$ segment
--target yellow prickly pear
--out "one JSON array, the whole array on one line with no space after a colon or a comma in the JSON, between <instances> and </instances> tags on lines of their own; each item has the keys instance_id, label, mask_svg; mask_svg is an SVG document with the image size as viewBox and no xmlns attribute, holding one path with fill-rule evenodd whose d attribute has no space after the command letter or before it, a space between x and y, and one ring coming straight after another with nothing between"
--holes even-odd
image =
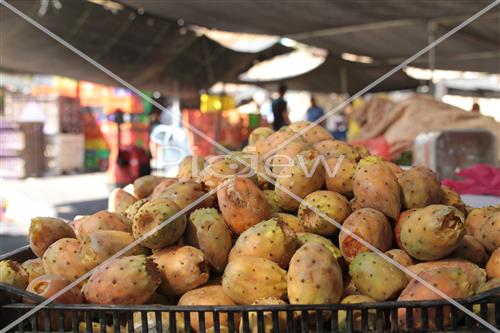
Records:
<instances>
[{"instance_id":1,"label":"yellow prickly pear","mask_svg":"<svg viewBox=\"0 0 500 333\"><path fill-rule=\"evenodd\" d=\"M31 224L29 230L29 239L30 247L33 253L40 258L41 258L48 247L56 241L62 238L76 238L73 228L63 220L57 218L45 217L36 217L31 220Z\"/></svg>"}]
</instances>

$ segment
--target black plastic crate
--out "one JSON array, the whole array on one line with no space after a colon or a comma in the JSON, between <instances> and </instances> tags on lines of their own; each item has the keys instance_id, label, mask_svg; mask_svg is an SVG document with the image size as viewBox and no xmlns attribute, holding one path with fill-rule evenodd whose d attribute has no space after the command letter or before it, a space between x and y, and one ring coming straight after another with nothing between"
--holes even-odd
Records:
<instances>
[{"instance_id":1,"label":"black plastic crate","mask_svg":"<svg viewBox=\"0 0 500 333\"><path fill-rule=\"evenodd\" d=\"M445 301L423 301L403 302L392 301L386 302L354 304L233 306L183 306L153 305L109 306L85 304L74 305L52 304L26 319L12 331L25 332L160 332L303 332L459 332L489 332L489 330ZM9 285L0 283L0 314L1 328L37 306L26 301L39 302L43 299L35 295ZM468 309L476 311L484 319L496 327L500 327L500 288L496 288L482 294L458 301ZM0 258L22 261L34 257L27 246ZM399 310L405 308L407 327L398 327L396 318ZM339 326L344 315L343 326ZM198 330L193 330L192 326L198 326ZM434 320L430 317L435 310Z\"/></svg>"}]
</instances>

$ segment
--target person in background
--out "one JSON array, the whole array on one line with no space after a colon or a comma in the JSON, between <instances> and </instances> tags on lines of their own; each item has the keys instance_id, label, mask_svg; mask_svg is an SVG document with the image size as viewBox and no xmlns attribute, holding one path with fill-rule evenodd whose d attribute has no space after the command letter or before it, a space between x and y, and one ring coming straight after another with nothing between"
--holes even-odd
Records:
<instances>
[{"instance_id":1,"label":"person in background","mask_svg":"<svg viewBox=\"0 0 500 333\"><path fill-rule=\"evenodd\" d=\"M306 120L310 122L314 122L319 119L325 114L323 108L319 107L316 103L315 97L311 96L310 101L310 106L307 111L306 116Z\"/></svg>"},{"instance_id":2,"label":"person in background","mask_svg":"<svg viewBox=\"0 0 500 333\"><path fill-rule=\"evenodd\" d=\"M476 113L480 113L480 107L479 103L475 102L474 102L471 109L471 112Z\"/></svg>"},{"instance_id":3,"label":"person in background","mask_svg":"<svg viewBox=\"0 0 500 333\"><path fill-rule=\"evenodd\" d=\"M275 131L288 124L289 124L289 121L287 107L287 101L283 98L288 88L284 85L279 85L279 97L272 101L271 107L274 119L273 124L273 128Z\"/></svg>"}]
</instances>

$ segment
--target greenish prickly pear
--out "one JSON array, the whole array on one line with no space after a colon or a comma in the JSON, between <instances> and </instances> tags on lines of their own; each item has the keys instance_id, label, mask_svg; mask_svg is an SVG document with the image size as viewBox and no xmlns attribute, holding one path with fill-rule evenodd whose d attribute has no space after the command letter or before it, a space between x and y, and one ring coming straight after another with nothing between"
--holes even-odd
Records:
<instances>
[{"instance_id":1,"label":"greenish prickly pear","mask_svg":"<svg viewBox=\"0 0 500 333\"><path fill-rule=\"evenodd\" d=\"M488 254L485 248L480 241L473 237L469 235L465 235L459 243L457 247L450 257L459 258L470 261L477 265L482 266L485 264L488 259Z\"/></svg>"},{"instance_id":2,"label":"greenish prickly pear","mask_svg":"<svg viewBox=\"0 0 500 333\"><path fill-rule=\"evenodd\" d=\"M28 282L30 282L39 276L45 274L43 267L42 260L41 258L37 258L35 259L31 259L24 261L21 265L24 270L28 273Z\"/></svg>"},{"instance_id":3,"label":"greenish prickly pear","mask_svg":"<svg viewBox=\"0 0 500 333\"><path fill-rule=\"evenodd\" d=\"M76 238L75 232L71 226L63 220L57 218L47 217L36 217L31 220L29 231L29 241L31 250L37 257L41 258L48 247L56 241L62 238Z\"/></svg>"},{"instance_id":4,"label":"greenish prickly pear","mask_svg":"<svg viewBox=\"0 0 500 333\"><path fill-rule=\"evenodd\" d=\"M287 268L290 260L296 249L296 234L287 224L277 219L273 218L266 221L261 222L248 229L241 234L234 245L229 254L229 262L241 257L258 257L268 259L275 262L283 268Z\"/></svg>"},{"instance_id":5,"label":"greenish prickly pear","mask_svg":"<svg viewBox=\"0 0 500 333\"><path fill-rule=\"evenodd\" d=\"M326 249L330 251L330 252L341 265L343 264L343 258L341 253L337 246L335 246L333 242L329 239L319 235L311 233L297 233L297 247L299 248L308 243L318 243L323 245Z\"/></svg>"},{"instance_id":6,"label":"greenish prickly pear","mask_svg":"<svg viewBox=\"0 0 500 333\"><path fill-rule=\"evenodd\" d=\"M486 265L486 269L487 275L490 279L499 278L500 280L500 248L498 248L494 251L493 251Z\"/></svg>"},{"instance_id":7,"label":"greenish prickly pear","mask_svg":"<svg viewBox=\"0 0 500 333\"><path fill-rule=\"evenodd\" d=\"M281 299L285 298L287 292L286 271L282 269L275 263L267 259L255 257L240 257L231 262L227 265L222 278L222 284L224 292L227 295L235 302L239 304L251 304L257 300L266 297L276 297Z\"/></svg>"},{"instance_id":8,"label":"greenish prickly pear","mask_svg":"<svg viewBox=\"0 0 500 333\"><path fill-rule=\"evenodd\" d=\"M441 204L447 205L449 206L453 206L458 209L463 213L466 214L466 206L465 204L458 193L447 186L442 185L441 188L442 195L441 200Z\"/></svg>"},{"instance_id":9,"label":"greenish prickly pear","mask_svg":"<svg viewBox=\"0 0 500 333\"><path fill-rule=\"evenodd\" d=\"M124 214L130 221L133 221L133 219L138 210L146 203L148 202L148 199L140 199L135 202L127 208Z\"/></svg>"},{"instance_id":10,"label":"greenish prickly pear","mask_svg":"<svg viewBox=\"0 0 500 333\"><path fill-rule=\"evenodd\" d=\"M420 260L436 260L447 256L453 252L457 247L465 234L465 229L464 216L459 210L452 206L438 205L431 205L424 208L420 208L413 211L401 225L400 239L404 250L413 257Z\"/></svg>"},{"instance_id":11,"label":"greenish prickly pear","mask_svg":"<svg viewBox=\"0 0 500 333\"><path fill-rule=\"evenodd\" d=\"M421 208L433 204L440 204L442 197L442 193L440 183L435 173L431 170L422 166L415 166L408 170L401 173L397 179L402 191L402 199L403 205L406 209L417 208Z\"/></svg>"},{"instance_id":12,"label":"greenish prickly pear","mask_svg":"<svg viewBox=\"0 0 500 333\"><path fill-rule=\"evenodd\" d=\"M291 260L287 275L288 289L288 297L291 304L329 304L339 302L343 292L343 288L342 271L337 261L328 249L320 243L307 243L296 251Z\"/></svg>"},{"instance_id":13,"label":"greenish prickly pear","mask_svg":"<svg viewBox=\"0 0 500 333\"><path fill-rule=\"evenodd\" d=\"M6 283L14 286L21 289L25 289L28 284L29 276L27 272L26 272L18 262L11 260L2 260L0 263L0 282Z\"/></svg>"},{"instance_id":14,"label":"greenish prickly pear","mask_svg":"<svg viewBox=\"0 0 500 333\"><path fill-rule=\"evenodd\" d=\"M261 141L265 139L275 132L271 128L267 127L259 127L254 129L253 129L249 136L249 145L254 145L259 141Z\"/></svg>"},{"instance_id":15,"label":"greenish prickly pear","mask_svg":"<svg viewBox=\"0 0 500 333\"><path fill-rule=\"evenodd\" d=\"M326 236L332 236L338 231L337 227L329 221L318 214L309 207L311 207L322 213L332 219L339 224L342 224L347 217L351 214L351 209L348 200L340 194L332 191L316 191L306 196L299 206L298 215L306 231Z\"/></svg>"},{"instance_id":16,"label":"greenish prickly pear","mask_svg":"<svg viewBox=\"0 0 500 333\"><path fill-rule=\"evenodd\" d=\"M153 230L157 230L154 233L141 240L140 244L145 247L152 249L159 249L173 244L181 238L186 228L186 219L185 215L179 216L165 225L164 223L180 211L179 206L169 199L155 199L144 204L137 212L134 217L132 228L134 239L140 239Z\"/></svg>"},{"instance_id":17,"label":"greenish prickly pear","mask_svg":"<svg viewBox=\"0 0 500 333\"><path fill-rule=\"evenodd\" d=\"M203 208L196 210L190 214L185 235L185 240L187 244L201 249L204 254L206 260L211 267L218 273L222 273L227 264L229 253L233 245L231 233L222 216L215 208Z\"/></svg>"},{"instance_id":18,"label":"greenish prickly pear","mask_svg":"<svg viewBox=\"0 0 500 333\"><path fill-rule=\"evenodd\" d=\"M403 272L398 268L379 255L372 252L365 252L357 255L351 263L349 267L349 273L357 288L363 294L369 296L378 301L382 301L395 299L407 284L408 280Z\"/></svg>"},{"instance_id":19,"label":"greenish prickly pear","mask_svg":"<svg viewBox=\"0 0 500 333\"><path fill-rule=\"evenodd\" d=\"M96 268L88 281L83 288L83 293L87 302L95 304L113 304L117 305L124 304L142 304L149 300L161 282L160 273L154 261L144 256L126 256L114 260Z\"/></svg>"},{"instance_id":20,"label":"greenish prickly pear","mask_svg":"<svg viewBox=\"0 0 500 333\"><path fill-rule=\"evenodd\" d=\"M77 239L69 238L63 238L51 244L45 252L42 259L43 268L46 274L59 275L72 282L79 278L90 270L92 266L84 262L80 256L79 251L81 244Z\"/></svg>"},{"instance_id":21,"label":"greenish prickly pear","mask_svg":"<svg viewBox=\"0 0 500 333\"><path fill-rule=\"evenodd\" d=\"M263 192L266 199L268 203L271 210L271 214L274 214L279 213L282 211L280 207L277 199L276 194L273 190L264 190Z\"/></svg>"}]
</instances>

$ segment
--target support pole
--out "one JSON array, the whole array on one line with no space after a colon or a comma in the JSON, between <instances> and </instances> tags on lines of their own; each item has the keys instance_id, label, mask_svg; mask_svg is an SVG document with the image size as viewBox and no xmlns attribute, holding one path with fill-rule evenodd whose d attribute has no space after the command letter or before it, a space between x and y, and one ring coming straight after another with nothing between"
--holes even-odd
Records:
<instances>
[{"instance_id":1,"label":"support pole","mask_svg":"<svg viewBox=\"0 0 500 333\"><path fill-rule=\"evenodd\" d=\"M428 53L428 67L431 72L431 76L429 84L429 94L433 96L434 96L435 91L434 80L434 73L436 65L436 48L431 48ZM428 43L428 44L433 43L436 38L437 27L437 23L434 21L430 21L427 23Z\"/></svg>"}]
</instances>

